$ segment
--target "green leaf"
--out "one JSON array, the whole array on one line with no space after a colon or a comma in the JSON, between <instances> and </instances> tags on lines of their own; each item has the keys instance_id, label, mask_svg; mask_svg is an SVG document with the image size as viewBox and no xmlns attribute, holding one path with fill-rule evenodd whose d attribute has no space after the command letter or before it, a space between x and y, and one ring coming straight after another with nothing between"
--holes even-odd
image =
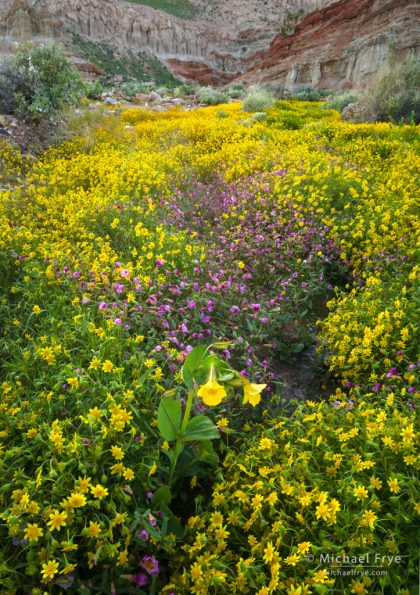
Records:
<instances>
[{"instance_id":1,"label":"green leaf","mask_svg":"<svg viewBox=\"0 0 420 595\"><path fill-rule=\"evenodd\" d=\"M305 349L305 345L302 343L294 343L293 345L292 343L291 349L292 353L299 353Z\"/></svg>"},{"instance_id":2,"label":"green leaf","mask_svg":"<svg viewBox=\"0 0 420 595\"><path fill-rule=\"evenodd\" d=\"M218 381L223 382L227 382L235 377L235 373L227 363L219 358L216 358L214 362L215 368L217 373L217 377Z\"/></svg>"},{"instance_id":3,"label":"green leaf","mask_svg":"<svg viewBox=\"0 0 420 595\"><path fill-rule=\"evenodd\" d=\"M181 403L169 397L164 397L160 402L158 412L158 427L161 434L167 441L175 440L179 433L181 427L182 409Z\"/></svg>"},{"instance_id":4,"label":"green leaf","mask_svg":"<svg viewBox=\"0 0 420 595\"><path fill-rule=\"evenodd\" d=\"M208 347L200 345L196 347L190 352L185 360L184 364L182 368L183 379L187 386L191 389L193 386L194 373L201 365L206 356L207 351Z\"/></svg>"},{"instance_id":5,"label":"green leaf","mask_svg":"<svg viewBox=\"0 0 420 595\"><path fill-rule=\"evenodd\" d=\"M185 429L185 432L183 436L183 441L196 441L209 440L216 439L220 437L219 433L213 423L208 417L204 416L196 416L189 421Z\"/></svg>"},{"instance_id":6,"label":"green leaf","mask_svg":"<svg viewBox=\"0 0 420 595\"><path fill-rule=\"evenodd\" d=\"M162 504L167 505L171 502L172 498L172 494L170 488L167 486L161 486L161 487L157 489L153 496L152 501L153 504L158 505Z\"/></svg>"},{"instance_id":7,"label":"green leaf","mask_svg":"<svg viewBox=\"0 0 420 595\"><path fill-rule=\"evenodd\" d=\"M233 343L230 341L226 340L224 341L218 341L212 344L212 348L213 347L217 349L226 349Z\"/></svg>"},{"instance_id":8,"label":"green leaf","mask_svg":"<svg viewBox=\"0 0 420 595\"><path fill-rule=\"evenodd\" d=\"M219 463L219 458L212 445L212 442L209 440L204 440L200 442L199 449L199 459L204 462L211 465L211 466L216 467Z\"/></svg>"}]
</instances>

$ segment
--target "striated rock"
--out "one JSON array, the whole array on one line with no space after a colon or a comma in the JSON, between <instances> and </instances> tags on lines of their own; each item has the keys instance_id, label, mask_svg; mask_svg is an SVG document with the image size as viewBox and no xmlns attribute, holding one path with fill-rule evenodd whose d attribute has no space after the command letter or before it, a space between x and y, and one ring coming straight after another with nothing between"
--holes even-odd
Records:
<instances>
[{"instance_id":1,"label":"striated rock","mask_svg":"<svg viewBox=\"0 0 420 595\"><path fill-rule=\"evenodd\" d=\"M340 0L331 5L307 15L298 24L293 35L285 38L279 35L274 39L264 59L244 74L242 78L249 82L263 81L284 84L287 88L300 87L307 85L323 88L336 87L349 88L368 84L377 74L386 61L391 47L399 58L409 53L418 54L420 43L420 4L413 0Z\"/></svg>"},{"instance_id":2,"label":"striated rock","mask_svg":"<svg viewBox=\"0 0 420 595\"><path fill-rule=\"evenodd\" d=\"M84 73L88 75L91 75L100 76L105 74L105 72L95 64L88 62L81 62L75 61L74 60L73 65L79 72Z\"/></svg>"},{"instance_id":3,"label":"striated rock","mask_svg":"<svg viewBox=\"0 0 420 595\"><path fill-rule=\"evenodd\" d=\"M263 82L281 84L288 88L307 86L349 88L368 84L386 61L392 45L398 57L418 52L420 34L420 4L415 0L249 0L191 0L200 12L195 20L184 20L144 5L115 0L0 0L0 42L29 39L41 42L57 41L68 44L74 33L94 43L106 43L120 52L149 52L165 63L180 80L217 84L225 84L238 78L248 83ZM79 62L78 69L91 75L100 74L92 64Z\"/></svg>"},{"instance_id":4,"label":"striated rock","mask_svg":"<svg viewBox=\"0 0 420 595\"><path fill-rule=\"evenodd\" d=\"M53 41L70 42L72 34L77 34L95 43L108 43L121 52L150 52L168 65L180 79L206 82L224 82L256 63L262 50L267 50L272 39L291 14L330 4L333 0L264 0L264 4L256 0L248 0L244 8L243 0L215 0L210 3L204 0L191 0L200 9L201 20L183 20L144 5L115 0L0 0L0 39L17 40L30 39L42 41Z\"/></svg>"}]
</instances>

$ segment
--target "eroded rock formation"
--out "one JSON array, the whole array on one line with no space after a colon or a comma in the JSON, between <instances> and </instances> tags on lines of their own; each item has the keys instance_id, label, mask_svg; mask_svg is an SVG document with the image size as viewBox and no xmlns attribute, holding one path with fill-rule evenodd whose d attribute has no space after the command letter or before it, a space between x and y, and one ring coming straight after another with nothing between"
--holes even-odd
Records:
<instances>
[{"instance_id":1,"label":"eroded rock formation","mask_svg":"<svg viewBox=\"0 0 420 595\"><path fill-rule=\"evenodd\" d=\"M246 81L280 83L290 87L310 85L321 87L359 86L369 82L386 60L391 47L400 55L419 50L420 6L416 0L275 0L246 0L220 0L210 3L203 0L193 0L200 11L196 20L184 20L146 6L118 0L0 0L0 39L11 41L33 39L41 42L52 41L69 42L74 33L95 43L107 43L121 52L150 52L162 61L182 80L209 83L225 83L238 77Z\"/></svg>"}]
</instances>

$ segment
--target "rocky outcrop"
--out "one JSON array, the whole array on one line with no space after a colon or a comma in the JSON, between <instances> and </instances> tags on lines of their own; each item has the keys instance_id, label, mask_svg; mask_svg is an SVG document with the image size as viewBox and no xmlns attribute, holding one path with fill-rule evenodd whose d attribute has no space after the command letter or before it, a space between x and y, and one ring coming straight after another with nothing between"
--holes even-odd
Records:
<instances>
[{"instance_id":1,"label":"rocky outcrop","mask_svg":"<svg viewBox=\"0 0 420 595\"><path fill-rule=\"evenodd\" d=\"M256 65L247 71L243 78L249 82L263 81L284 84L287 88L300 87L307 85L326 88L363 86L367 84L376 76L382 65L386 62L391 48L398 59L409 53L415 54L419 52L420 42L420 4L413 0L340 0L325 8L311 13L304 17L296 27L294 34L288 37L276 36L264 58Z\"/></svg>"},{"instance_id":2,"label":"rocky outcrop","mask_svg":"<svg viewBox=\"0 0 420 595\"><path fill-rule=\"evenodd\" d=\"M191 0L200 11L197 20L184 20L143 5L117 0L0 0L0 39L12 41L28 39L69 43L74 33L92 42L109 44L122 54L129 50L134 53L149 52L165 63L180 80L222 84L237 78L249 82L268 82L293 87L309 85L320 87L347 87L363 85L370 81L387 58L391 45L398 55L417 51L419 42L420 5L414 0L266 0L212 0Z\"/></svg>"}]
</instances>

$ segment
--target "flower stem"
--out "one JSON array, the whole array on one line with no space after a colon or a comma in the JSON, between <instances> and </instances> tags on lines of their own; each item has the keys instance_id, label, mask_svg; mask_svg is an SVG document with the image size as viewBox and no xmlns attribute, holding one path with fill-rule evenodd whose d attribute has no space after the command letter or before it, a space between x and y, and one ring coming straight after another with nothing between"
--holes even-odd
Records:
<instances>
[{"instance_id":1,"label":"flower stem","mask_svg":"<svg viewBox=\"0 0 420 595\"><path fill-rule=\"evenodd\" d=\"M173 477L178 459L183 447L183 436L190 417L192 406L196 391L192 388L188 393L186 407L182 421L180 432L180 436L177 438L174 449L173 458L170 469L169 481L169 485L173 484L172 483Z\"/></svg>"}]
</instances>

